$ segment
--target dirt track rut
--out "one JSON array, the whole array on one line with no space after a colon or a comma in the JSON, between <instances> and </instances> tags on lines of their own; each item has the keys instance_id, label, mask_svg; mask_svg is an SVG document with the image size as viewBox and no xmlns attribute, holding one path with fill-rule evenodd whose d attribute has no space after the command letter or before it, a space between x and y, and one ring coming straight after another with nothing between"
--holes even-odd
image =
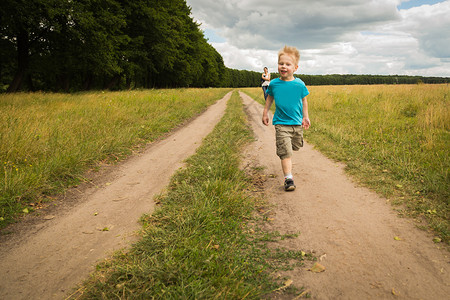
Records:
<instances>
[{"instance_id":1,"label":"dirt track rut","mask_svg":"<svg viewBox=\"0 0 450 300\"><path fill-rule=\"evenodd\" d=\"M385 199L371 191L356 184L345 174L343 165L330 160L307 144L293 156L293 171L297 190L287 193L282 188L282 178L280 161L275 154L274 130L273 126L265 127L261 122L263 106L241 93L257 139L253 146L251 159L266 167L265 172L268 178L266 185L270 203L273 207L273 216L272 229L284 233L300 232L298 238L283 241L282 245L290 249L312 252L318 257L322 258L320 262L326 269L321 274L308 271L312 264L308 262L304 268L284 273L300 288L303 284L311 293L314 299L449 299L450 293L449 258L446 250L440 249L432 241L433 236L416 228L411 220L399 218ZM402 240L394 240L397 236Z\"/></svg>"},{"instance_id":2,"label":"dirt track rut","mask_svg":"<svg viewBox=\"0 0 450 300\"><path fill-rule=\"evenodd\" d=\"M231 93L228 93L225 97L210 107L207 111L185 126L163 140L149 146L147 150L129 159L112 170L103 185L85 190L79 195L78 204L66 211L59 210L59 214L49 216L43 210L41 220L26 230L3 242L0 249L0 299L62 299L74 286L91 272L96 262L110 254L115 250L126 247L135 240L135 233L140 227L138 221L142 214L152 212L154 207L153 197L162 191L175 171L182 166L183 161L194 153L204 137L213 129L222 116Z\"/></svg>"}]
</instances>

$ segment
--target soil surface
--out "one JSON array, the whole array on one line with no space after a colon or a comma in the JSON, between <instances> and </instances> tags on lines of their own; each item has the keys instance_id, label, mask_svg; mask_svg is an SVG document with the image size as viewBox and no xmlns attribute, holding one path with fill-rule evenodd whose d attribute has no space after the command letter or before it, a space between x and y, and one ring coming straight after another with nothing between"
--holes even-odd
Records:
<instances>
[{"instance_id":1,"label":"soil surface","mask_svg":"<svg viewBox=\"0 0 450 300\"><path fill-rule=\"evenodd\" d=\"M448 251L433 243L431 234L416 228L413 221L399 218L385 199L351 181L344 172L344 166L328 159L307 144L293 156L296 191L286 193L282 187L281 164L275 153L274 132L273 126L267 127L261 124L262 106L241 93L256 139L245 158L265 168L266 179L265 188L271 208L271 229L284 233L301 233L295 238L282 241L282 247L314 253L326 270L317 274L308 270L314 263L308 262L303 267L279 275L291 279L294 286L307 288L313 299L448 299L450 284ZM118 249L125 248L135 241L141 215L155 210L154 197L163 191L175 171L182 166L185 159L193 154L205 136L212 130L223 114L230 93L197 118L161 141L151 144L148 148L116 166L105 167L90 183L71 190L61 199L3 231L11 233L0 237L0 299L65 299L76 285L93 271L96 263ZM289 299L282 295L274 295L274 298Z\"/></svg>"},{"instance_id":2,"label":"soil surface","mask_svg":"<svg viewBox=\"0 0 450 300\"><path fill-rule=\"evenodd\" d=\"M411 220L399 218L387 200L368 189L357 185L344 173L344 165L331 161L306 143L302 149L293 155L293 172L296 190L292 192L285 192L282 187L283 177L279 158L275 154L275 134L273 126L265 127L261 121L263 107L241 92L257 140L253 145L250 158L260 165L265 167L266 179L266 188L271 207L271 229L284 234L299 233L298 238L281 241L283 247L315 254L325 271L317 273L308 270L313 266L313 262L306 262L305 267L280 274L280 276L289 278L296 287L304 287L314 299L450 299L449 252L445 249L440 249L432 242L433 236L426 232L418 229ZM287 299L281 295L278 299Z\"/></svg>"}]
</instances>

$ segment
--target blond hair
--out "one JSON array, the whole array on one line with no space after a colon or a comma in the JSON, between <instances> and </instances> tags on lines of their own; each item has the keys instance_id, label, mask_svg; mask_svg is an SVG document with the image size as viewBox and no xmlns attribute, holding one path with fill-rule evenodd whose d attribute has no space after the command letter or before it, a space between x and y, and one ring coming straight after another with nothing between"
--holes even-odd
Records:
<instances>
[{"instance_id":1,"label":"blond hair","mask_svg":"<svg viewBox=\"0 0 450 300\"><path fill-rule=\"evenodd\" d=\"M280 59L281 55L288 55L292 57L296 63L298 65L300 58L300 54L297 48L290 46L284 46L278 53L278 59Z\"/></svg>"}]
</instances>

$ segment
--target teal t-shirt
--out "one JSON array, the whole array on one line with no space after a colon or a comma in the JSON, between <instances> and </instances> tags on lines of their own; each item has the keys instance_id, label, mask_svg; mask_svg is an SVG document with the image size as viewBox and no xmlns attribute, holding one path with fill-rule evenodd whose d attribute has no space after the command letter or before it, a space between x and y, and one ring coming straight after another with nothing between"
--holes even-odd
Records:
<instances>
[{"instance_id":1,"label":"teal t-shirt","mask_svg":"<svg viewBox=\"0 0 450 300\"><path fill-rule=\"evenodd\" d=\"M270 82L267 92L270 95L274 97L275 107L275 112L272 121L273 125L301 125L303 117L303 104L302 99L310 93L301 79L297 78L291 81L284 81L278 78L276 78Z\"/></svg>"}]
</instances>

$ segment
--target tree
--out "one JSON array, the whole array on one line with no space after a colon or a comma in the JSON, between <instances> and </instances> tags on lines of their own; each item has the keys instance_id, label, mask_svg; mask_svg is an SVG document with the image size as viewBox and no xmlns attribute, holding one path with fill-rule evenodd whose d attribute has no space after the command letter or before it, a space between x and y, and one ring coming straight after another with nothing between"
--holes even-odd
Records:
<instances>
[{"instance_id":1,"label":"tree","mask_svg":"<svg viewBox=\"0 0 450 300\"><path fill-rule=\"evenodd\" d=\"M14 92L21 88L26 77L29 86L32 90L31 76L29 73L29 66L30 56L37 54L40 49L45 49L48 41L46 37L50 29L49 22L47 21L48 11L53 1L49 0L2 0L0 8L0 33L3 41L6 41L5 48L9 49L13 48L16 52L16 62L15 66L16 70L14 77L7 91Z\"/></svg>"}]
</instances>

